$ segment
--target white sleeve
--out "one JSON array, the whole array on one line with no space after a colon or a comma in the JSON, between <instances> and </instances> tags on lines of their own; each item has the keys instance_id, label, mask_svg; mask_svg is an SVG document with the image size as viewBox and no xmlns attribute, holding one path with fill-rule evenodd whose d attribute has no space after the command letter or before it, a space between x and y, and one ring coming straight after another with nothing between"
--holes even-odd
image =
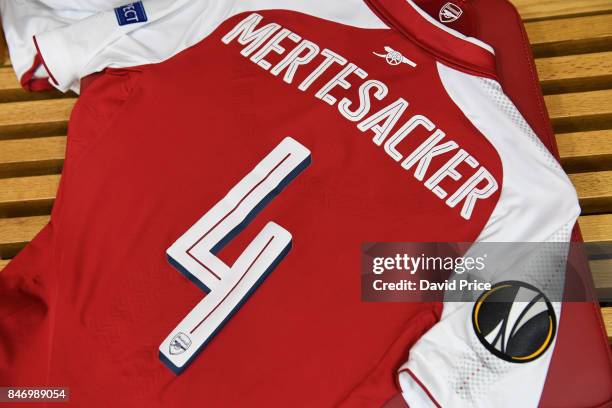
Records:
<instances>
[{"instance_id":1,"label":"white sleeve","mask_svg":"<svg viewBox=\"0 0 612 408\"><path fill-rule=\"evenodd\" d=\"M63 26L72 24L103 10L110 9L117 5L125 2L125 0L2 0L0 4L0 12L2 20L2 24L13 68L23 87L30 88L28 81L39 79L46 81L49 76L41 63L36 57L37 52L32 39L36 34L53 30Z\"/></svg>"},{"instance_id":2,"label":"white sleeve","mask_svg":"<svg viewBox=\"0 0 612 408\"><path fill-rule=\"evenodd\" d=\"M185 0L145 0L128 4L94 14L77 22L35 35L34 41L54 86L63 91L70 89L78 92L80 78L108 67L126 67L161 61L194 44L210 32L216 23L214 14L209 12L213 2L206 0L196 2Z\"/></svg>"},{"instance_id":3,"label":"white sleeve","mask_svg":"<svg viewBox=\"0 0 612 408\"><path fill-rule=\"evenodd\" d=\"M380 28L386 25L360 0L344 0L340 2L331 2L327 0L228 0L224 1L202 0L142 0L97 13L79 21L35 35L35 40L40 54L55 86L62 91L69 89L78 92L80 78L108 67L120 68L160 62L197 43L207 36L220 24L230 17L242 12L269 9L289 9L364 28Z\"/></svg>"},{"instance_id":4,"label":"white sleeve","mask_svg":"<svg viewBox=\"0 0 612 408\"><path fill-rule=\"evenodd\" d=\"M34 90L44 87L32 87L30 82L37 80L47 81L62 91L72 90L78 93L80 78L108 67L126 67L161 61L196 43L212 30L215 19L232 8L235 1L217 2L206 0L193 1L183 0L144 0L131 3L127 0L1 0L0 7L3 27L13 67L23 87Z\"/></svg>"},{"instance_id":5,"label":"white sleeve","mask_svg":"<svg viewBox=\"0 0 612 408\"><path fill-rule=\"evenodd\" d=\"M553 251L534 250L534 245L511 246L511 254L503 254L509 262L486 271L481 278L493 284L514 280L530 284L551 301L536 310L532 307L533 293L518 291L514 301L493 321L496 328L489 333L478 333L474 321L478 316L481 298L472 302L445 302L441 318L410 350L409 359L399 370L399 382L405 399L411 408L438 406L449 407L537 407L540 399L554 347L555 334L560 316L565 265L571 232L580 210L574 188L558 163L537 137L497 82L463 73L439 63L438 68L441 81L449 96L471 122L489 141L500 155L503 171L502 189L499 201L484 229L470 251L469 257L486 251L491 259L491 251L504 250L507 246L493 246L492 242L552 243ZM504 355L503 344L508 341L507 331L500 335L505 328L515 324L524 324L525 318L541 312L543 307L548 315L545 321L550 323L550 342L542 344L538 351L522 361Z\"/></svg>"},{"instance_id":6,"label":"white sleeve","mask_svg":"<svg viewBox=\"0 0 612 408\"><path fill-rule=\"evenodd\" d=\"M2 0L0 4L3 27L13 67L22 85L29 89L34 90L29 82L36 80L48 81L62 91L72 90L78 93L80 78L108 67L126 67L161 61L196 43L211 31L217 18L232 8L233 1L224 2L176 0L144 0L131 3L127 0Z\"/></svg>"}]
</instances>

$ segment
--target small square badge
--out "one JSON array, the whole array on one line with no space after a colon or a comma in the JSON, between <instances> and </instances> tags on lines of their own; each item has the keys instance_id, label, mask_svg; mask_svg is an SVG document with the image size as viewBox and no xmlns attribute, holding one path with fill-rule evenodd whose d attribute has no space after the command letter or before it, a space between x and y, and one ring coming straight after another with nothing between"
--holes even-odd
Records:
<instances>
[{"instance_id":1,"label":"small square badge","mask_svg":"<svg viewBox=\"0 0 612 408\"><path fill-rule=\"evenodd\" d=\"M143 5L141 1L128 4L118 7L114 9L119 25L121 26L129 24L147 22L147 16Z\"/></svg>"}]
</instances>

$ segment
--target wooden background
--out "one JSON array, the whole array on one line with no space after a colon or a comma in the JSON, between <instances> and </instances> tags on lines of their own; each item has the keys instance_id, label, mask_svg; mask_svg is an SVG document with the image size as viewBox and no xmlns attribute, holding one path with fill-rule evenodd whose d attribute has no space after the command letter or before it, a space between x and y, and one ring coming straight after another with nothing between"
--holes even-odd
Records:
<instances>
[{"instance_id":1,"label":"wooden background","mask_svg":"<svg viewBox=\"0 0 612 408\"><path fill-rule=\"evenodd\" d=\"M555 130L563 167L568 173L578 192L583 213L579 221L586 242L604 241L612 243L612 0L513 0L524 20L533 49L545 99ZM44 93L26 93L20 87L11 68L5 46L0 45L0 270L48 221L58 184L63 162L68 118L75 100L73 96L63 96L56 92ZM612 290L612 259L592 261L590 264L597 288ZM612 305L602 305L602 312L611 341L612 339Z\"/></svg>"}]
</instances>

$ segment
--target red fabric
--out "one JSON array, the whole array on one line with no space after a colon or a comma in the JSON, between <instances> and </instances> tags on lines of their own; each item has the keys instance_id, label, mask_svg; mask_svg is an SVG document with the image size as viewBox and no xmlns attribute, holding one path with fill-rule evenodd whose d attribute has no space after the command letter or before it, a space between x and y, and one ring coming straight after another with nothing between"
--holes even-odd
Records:
<instances>
[{"instance_id":1,"label":"red fabric","mask_svg":"<svg viewBox=\"0 0 612 408\"><path fill-rule=\"evenodd\" d=\"M50 223L0 272L0 384L4 386L35 386L49 384L49 367L55 318L58 279L50 265L52 261L52 244L53 227ZM40 407L40 403L31 404L23 403L24 407Z\"/></svg>"},{"instance_id":2,"label":"red fabric","mask_svg":"<svg viewBox=\"0 0 612 408\"><path fill-rule=\"evenodd\" d=\"M374 11L385 21L434 55L447 64L462 71L476 73L482 76L496 79L497 75L494 55L480 46L448 34L447 32L426 20L413 8L408 5L405 0L366 0Z\"/></svg>"},{"instance_id":3,"label":"red fabric","mask_svg":"<svg viewBox=\"0 0 612 408\"><path fill-rule=\"evenodd\" d=\"M251 366L239 372L224 372L225 368L239 365L222 359L223 354L209 356L206 350L200 358L206 358L215 370L200 374L209 381L200 381L197 385L181 384L181 376L172 381L165 370L159 371L157 365L151 363L153 356L143 355L127 341L116 342L125 336L115 321L102 319L109 313L121 320L126 312L143 301L145 305L152 305L164 299L143 298L125 308L123 304L114 304L109 312L106 302L95 307L96 301L90 301L84 287L93 285L92 280L102 279L109 270L115 275L118 269L126 273L121 285L127 285L132 294L139 286L135 279L146 277L146 269L163 274L177 274L160 258L151 258L150 253L136 258L146 260L146 267L141 270L141 265L130 263L126 265L115 263L109 264L109 257L88 259L88 254L78 254L80 240L91 240L90 233L105 238L95 243L104 247L95 249L98 254L114 254L118 251L123 253L126 236L143 236L134 249L137 254L140 246L158 246L160 254L171 239L168 235L162 243L152 243L147 231L129 229L127 222L120 225L103 225L96 221L97 215L87 212L86 208L92 208L94 202L109 202L97 208L101 211L109 211L114 214L112 219L116 220L118 208L126 211L123 218L133 220L143 215L141 209L134 213L134 208L142 208L143 202L157 211L164 208L164 213L172 213L185 227L194 220L190 200L180 200L177 207L165 208L158 198L140 194L133 207L120 208L138 187L129 180L124 179L126 174L136 174L138 166L144 165L136 160L134 164L122 162L128 168L118 168L113 184L106 185L92 184L90 180L96 180L99 172L112 168L109 158L113 161L131 153L136 157L140 154L158 157L157 163L142 167L148 171L140 179L146 184L155 179L155 185L163 184L174 170L163 165L168 159L168 146L183 143L195 136L190 134L191 129L177 121L177 125L170 127L162 119L176 116L178 107L169 102L178 98L194 98L193 108L200 108L202 95L222 95L227 91L212 84L208 88L194 93L189 89L168 89L163 86L157 87L157 81L162 84L173 73L162 68L149 70L149 77L136 92L135 97L144 97L139 92L146 91L149 102L140 112L123 106L133 95L131 76L139 75L139 70L108 72L83 83L84 94L75 108L70 126L69 158L66 165L76 177L74 181L65 175L70 171L65 171L58 203L54 209L54 218L64 206L62 196L68 192L82 197L68 213L77 215L74 220L68 220L68 232L62 232L73 251L72 259L82 262L84 257L94 273L84 273L82 269L63 264L62 269L75 273L74 282L63 288L63 296L60 307L55 304L53 284L42 292L26 289L23 293L31 299L36 299L31 311L39 311L32 314L30 324L48 332L50 323L44 317L50 315L46 308L54 312L61 310L61 316L72 316L78 311L75 322L70 318L61 322L58 332L69 334L59 335L54 347L55 369L50 378L52 383L81 384L76 386L73 405L86 401L89 406L103 406L106 402L118 406L117 397L129 398L134 402L129 406L145 406L139 402L152 386L161 382L168 386L165 403L181 401L183 407L206 402L214 406L215 396L225 392L231 399L236 397L236 392L255 395L262 390L248 388L254 382L258 385L257 379L265 377L270 359L287 358L291 361L296 352L301 357L309 358L312 346L322 348L321 355L307 362L305 370L296 375L310 375L322 374L316 378L323 383L315 391L310 387L302 387L299 392L317 393L321 395L305 397L309 400L316 401L316 397L322 398L326 392L332 392L325 385L326 378L332 381L338 378L339 372L329 372L324 365L318 366L317 361L333 350L325 350L325 344L318 344L316 338L306 335L295 339L291 333L300 333L297 322L293 322L280 333L281 342L272 344L262 343L263 355L253 356L246 352L239 353L249 360ZM609 351L602 335L601 319L594 303L566 305L563 312L557 348L542 401L544 407L596 406L603 404L610 395L610 374ZM523 29L513 9L505 1L475 0L465 4L464 16L453 24L460 30L478 30L473 36L480 38L496 48L499 73L502 85L539 135L544 135L545 142L552 150L554 141L539 88ZM406 351L415 340L434 323L439 312L439 305L429 309L422 304L419 314L411 307L373 305L377 317L383 309L390 320L397 319L403 323L403 329L398 326L392 330L382 329L380 334L373 330L354 329L353 343L347 344L348 349L361 359L367 357L353 349L358 342L360 347L386 344L381 340L374 337L386 337L393 340L387 342L391 347L370 358L372 364L368 369L361 368L360 383L342 398L345 406L377 406L386 401L387 407L394 407L402 403L402 399L393 396L397 389L391 374L406 357ZM43 361L27 361L32 356L50 356L49 345L36 336L28 339L28 353L18 353L14 358L21 361L10 361L11 366L19 363L37 370L11 371L11 375L16 374L18 379L14 384L30 385L44 381L45 366ZM235 328L233 339L230 331L224 338L224 346L216 345L217 353L235 346L237 351L243 348L246 337L253 336L255 341L263 340L262 333L279 317L272 314L270 322L264 322L263 327L254 325L248 316L241 319L241 323L233 323L229 326L244 327L246 335L241 337L242 330ZM7 267L9 274L26 269L34 271L48 270L47 266L48 257L41 256L42 251L37 250L38 243L45 242L46 231L33 241L32 248L22 252L18 258ZM112 143L102 148L102 152L87 156L87 152L106 132L116 137L136 137L118 151ZM111 352L134 353L133 368L126 368L126 372L116 373ZM225 128L215 128L210 123L202 122L198 128L202 137L224 137L226 144L232 141ZM180 283L177 287L157 288L164 294L176 289L181 296L187 293L193 302L202 295L188 283ZM240 78L248 78L253 72L248 68L238 74L234 95L250 98L254 90L240 84ZM97 393L109 381L115 384L129 384L128 388L119 388L119 394L114 393L112 401ZM265 91L273 99L276 94L279 100L284 90L279 87L287 85L266 80ZM184 197L186 191L197 194L198 178L195 174L190 188L165 188L178 197ZM322 38L312 35L313 39L326 44L334 38L333 31L328 31L324 23L316 26ZM166 327L172 326L177 318L177 313L165 311L155 317L156 324L162 321ZM333 322L319 321L315 326L335 340ZM214 70L225 70L229 65L221 65L216 59L224 56L225 48L221 48L208 55L215 55ZM111 282L107 282L106 294L114 301L122 301L115 292L119 289ZM214 183L205 187L207 194L217 197L225 187ZM188 400L188 390L194 388L208 395L204 399ZM97 370L91 374L91 384L82 384L77 373L90 372L93 366ZM144 122L154 122L159 133L141 131L139 126ZM211 76L210 67L190 63L186 71L193 68ZM84 337L79 324L95 330L99 337ZM292 397L287 390L276 390L280 393L267 406L275 406L274 401ZM282 215L272 208L263 213L265 220L273 216L285 220ZM85 236L76 234L75 226L78 222L88 226ZM188 112L180 112L181 117L198 117L202 114L196 109ZM210 388L211 381L215 385L220 381L232 387L226 390ZM127 123L116 118L120 112L134 119L134 123ZM284 111L282 107L270 107L270 117L275 117ZM233 244L234 253L244 246L249 236ZM246 111L242 112L251 124L266 119L253 117ZM151 348L155 348L155 341L167 333L159 332L151 336ZM251 145L247 150L256 152L261 155L265 149L257 145ZM164 216L148 227L153 230L163 224ZM567 389L588 389L590 393L567 393ZM391 240L393 235L381 232L382 236L371 239ZM27 264L18 259L38 258L37 264ZM221 106L238 106L243 104L244 100L226 103ZM139 369L153 372L145 378L139 377ZM240 163L227 163L224 157L224 167L240 167ZM163 140L148 140L143 136L154 134ZM6 286L14 293L18 281L14 281ZM183 153L198 161L197 151ZM12 303L16 307L22 302L31 302L26 297ZM107 111L98 111L103 106L114 106L118 108ZM14 322L16 334L22 333L19 327L23 322ZM262 225L256 222L248 230L257 231ZM581 383L580 388L574 388L578 371ZM332 134L326 125L316 131ZM405 231L398 230L396 234L406 241ZM313 101L309 94L310 99L302 109L309 109ZM366 44L369 39L356 37L360 44ZM312 123L300 123L306 129L312 129ZM211 201L207 196L198 195L200 201ZM282 373L285 377L294 375L292 370ZM324 121L325 125L334 123L331 117ZM367 67L368 71L376 73L376 67ZM284 406L301 404L285 401ZM437 239L436 233L432 231L430 239ZM0 371L0 384L3 377L7 372ZM199 203L197 212L207 205ZM82 307L83 303L93 305L88 309ZM479 12L477 17L471 17L475 9ZM213 109L221 117L224 111ZM274 285L266 281L262 288ZM113 125L113 121L119 121L123 126ZM171 311L175 305L171 304L165 306ZM339 151L334 150L328 154L337 155ZM386 163L382 161L376 165L384 167ZM25 275L34 277L39 271ZM294 130L287 123L287 131ZM294 220L289 223L299 224L299 220ZM420 233L417 239L426 239ZM13 356L0 356L8 360ZM139 313L146 311L143 305ZM92 346L97 352L89 352ZM303 360L295 360L296 366ZM261 101L251 100L254 105ZM363 199L363 197L353 197L350 199ZM49 333L39 336L44 339ZM294 268L299 268L298 264L292 264ZM18 312L17 308L7 312ZM347 366L352 372L356 368ZM152 175L147 169L154 169ZM93 225L87 224L91 218ZM231 259L232 249L228 249ZM351 305L353 300L345 300ZM414 85L406 83L407 88ZM235 178L241 173L237 170ZM73 185L66 188L65 183ZM39 254L33 256L33 250ZM211 399L205 399L211 393ZM102 236L99 231L106 231ZM154 167L162 165L159 170ZM129 393L124 396L121 391ZM215 71L215 75L223 73ZM332 199L331 194L326 200ZM325 316L323 311L319 316Z\"/></svg>"},{"instance_id":4,"label":"red fabric","mask_svg":"<svg viewBox=\"0 0 612 408\"><path fill-rule=\"evenodd\" d=\"M366 408L380 406L381 401L386 401L384 408L396 408L406 405L402 397L398 399L388 397L395 395L400 387L397 380L398 357L401 364L407 360L409 348L406 346L413 344L432 326L439 320L441 310L440 305L431 303L429 308L407 322L401 335L394 341L375 367L367 375L351 392L341 405L341 407L361 407Z\"/></svg>"},{"instance_id":5,"label":"red fabric","mask_svg":"<svg viewBox=\"0 0 612 408\"><path fill-rule=\"evenodd\" d=\"M34 59L32 66L22 75L20 79L20 83L23 88L28 91L35 92L41 91L52 90L53 88L52 86L46 78L34 78L34 73L39 67L42 63L42 59L38 53Z\"/></svg>"},{"instance_id":6,"label":"red fabric","mask_svg":"<svg viewBox=\"0 0 612 408\"><path fill-rule=\"evenodd\" d=\"M372 142L372 133L361 133L333 107L315 97L316 85L304 92L296 88L311 70L299 70L292 85L264 71L240 54L240 44L224 45L219 39L245 15L232 18L199 44L164 63L127 70L110 70L86 86L70 121L68 159L53 219L57 227L54 263L60 282L56 305L45 303L57 316L50 352L34 344L29 351L50 360L49 383L71 386L71 407L239 406L264 401L267 406L364 406L364 389L372 386L377 390L365 398L370 406L381 406L396 393L394 369L406 359L406 350L435 322L441 306L421 303L361 303L357 252L362 240L471 241L479 235L500 194L479 203L469 222L424 187ZM313 163L248 225L220 254L231 261L269 220L274 220L293 233L292 251L184 373L177 377L157 359L157 345L204 294L166 262L164 254L168 246L233 187L252 167L287 135L293 136L312 150ZM385 101L373 100L372 114L401 96L410 100L408 115L424 112L501 182L501 165L494 149L454 105L439 82L435 59L394 31L356 29L285 11L264 11L265 21L284 23L308 39L336 51L390 86ZM362 49L378 50L383 43L419 60L419 69L406 76L409 65L392 66ZM402 151L417 147L429 133L419 129L400 147ZM333 95L358 100L356 89L334 89ZM315 84L327 83L337 71L329 70ZM11 354L0 355L0 363L11 367ZM283 56L271 54L265 58L275 64ZM98 111L107 101L117 109ZM449 158L433 158L437 166ZM449 180L444 186L450 190L456 181ZM468 164L459 169L470 175ZM31 363L32 374L41 366ZM6 343L19 344L12 337Z\"/></svg>"}]
</instances>

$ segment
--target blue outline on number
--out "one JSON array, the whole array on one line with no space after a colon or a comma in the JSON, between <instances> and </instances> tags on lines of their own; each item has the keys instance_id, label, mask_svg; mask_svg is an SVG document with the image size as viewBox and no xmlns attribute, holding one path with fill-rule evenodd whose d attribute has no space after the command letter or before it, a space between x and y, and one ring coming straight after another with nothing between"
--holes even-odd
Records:
<instances>
[{"instance_id":1,"label":"blue outline on number","mask_svg":"<svg viewBox=\"0 0 612 408\"><path fill-rule=\"evenodd\" d=\"M203 292L208 293L210 292L210 288L207 287L203 282L198 279L177 261L168 254L167 256L167 260L170 264L172 266L183 275L201 289Z\"/></svg>"},{"instance_id":2,"label":"blue outline on number","mask_svg":"<svg viewBox=\"0 0 612 408\"><path fill-rule=\"evenodd\" d=\"M255 218L277 195L281 193L284 188L304 170L311 164L311 157L310 155L297 166L273 189L249 212L243 221L234 228L211 249L211 253L216 254L219 252Z\"/></svg>"},{"instance_id":3,"label":"blue outline on number","mask_svg":"<svg viewBox=\"0 0 612 408\"><path fill-rule=\"evenodd\" d=\"M246 227L273 199L303 171L311 164L311 155L309 155L297 166L248 213L246 217L211 249L211 253L216 254ZM265 279L276 267L289 252L292 246L292 241L290 241L268 268L217 328L214 331L209 337L196 351L188 361L184 364L182 368L175 366L163 353L159 352L159 357L162 362L177 375L181 374L225 325L250 297ZM177 261L169 255L167 255L168 262L178 271L207 294L211 290Z\"/></svg>"},{"instance_id":4,"label":"blue outline on number","mask_svg":"<svg viewBox=\"0 0 612 408\"><path fill-rule=\"evenodd\" d=\"M292 246L291 241L282 251L279 255L245 295L242 299L232 310L216 329L213 332L209 337L186 362L182 367L176 367L160 350L159 355L160 360L171 370L177 375L180 375L203 350L208 344L221 330L250 297L266 278L270 274L289 252Z\"/></svg>"}]
</instances>

